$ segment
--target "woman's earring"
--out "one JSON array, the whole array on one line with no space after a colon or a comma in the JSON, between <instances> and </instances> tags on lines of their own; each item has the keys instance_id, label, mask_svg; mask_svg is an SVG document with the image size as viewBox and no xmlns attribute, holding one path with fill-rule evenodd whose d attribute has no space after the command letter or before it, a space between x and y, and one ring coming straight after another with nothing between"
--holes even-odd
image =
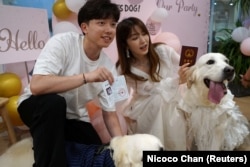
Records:
<instances>
[{"instance_id":1,"label":"woman's earring","mask_svg":"<svg viewBox=\"0 0 250 167\"><path fill-rule=\"evenodd\" d=\"M128 49L127 48L126 53L127 58L130 58L130 54Z\"/></svg>"}]
</instances>

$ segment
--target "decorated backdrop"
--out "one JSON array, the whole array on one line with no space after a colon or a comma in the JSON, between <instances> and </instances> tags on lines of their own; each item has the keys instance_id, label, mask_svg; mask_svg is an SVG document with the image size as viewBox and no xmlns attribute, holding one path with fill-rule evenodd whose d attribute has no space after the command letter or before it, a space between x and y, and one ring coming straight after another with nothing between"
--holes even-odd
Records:
<instances>
[{"instance_id":1,"label":"decorated backdrop","mask_svg":"<svg viewBox=\"0 0 250 167\"><path fill-rule=\"evenodd\" d=\"M198 57L207 52L207 48L209 25L210 1L190 0L112 0L113 2L118 4L121 11L121 19L131 16L137 17L144 21L147 26L152 38L153 42L164 42L174 48L180 54L182 45L198 47ZM10 71L16 73L21 76L25 86L29 82L27 78L27 72L31 71L34 64L34 61L39 54L39 52L48 38L48 18L38 21L41 17L36 16L39 12L45 13L41 9L27 8L26 13L26 17L19 12L17 15L13 7L8 6L9 10L1 10L1 30L0 34L1 38L0 43L0 64L4 64L4 71ZM87 0L55 0L51 7L52 31L50 35L67 31L75 31L81 33L77 23L77 13L80 8ZM115 40L114 40L110 47L103 49L110 57L114 63L117 61L117 54ZM14 28L8 36L5 34L9 32L4 29L11 24ZM6 38L11 38L12 43L7 46ZM36 18L36 22L31 20ZM7 8L7 5L2 5L6 8ZM35 28L37 25L40 29ZM44 24L45 28L42 27Z\"/></svg>"},{"instance_id":2,"label":"decorated backdrop","mask_svg":"<svg viewBox=\"0 0 250 167\"><path fill-rule=\"evenodd\" d=\"M45 10L30 8L23 8L4 5L0 6L0 56L0 65L3 64L4 68L3 72L11 72L18 75L23 84L18 83L19 87L24 87L15 92L22 90L29 82L35 61L41 50L51 35L68 31L73 31L81 33L77 23L77 14L79 9L87 0L55 0L51 8L52 17L48 19ZM150 33L153 42L163 42L172 47L180 54L183 45L198 47L198 57L207 52L207 46L209 26L209 17L210 1L196 0L111 0L118 5L121 12L121 19L132 16L140 18L146 25ZM105 143L109 141L110 137L104 124L100 108L92 100L87 106L92 123ZM103 49L110 57L114 63L117 61L117 55L115 39L110 47ZM9 109L10 113L16 113L13 115L17 116L16 102L19 94L15 93L15 96L9 97L13 99L11 104L12 108ZM126 126L124 118L117 112L122 126L122 130L126 133ZM19 80L9 74L0 76L7 78L17 81ZM48 20L52 20L50 28L51 32L49 32ZM15 121L16 127L24 123ZM11 86L6 82L5 87Z\"/></svg>"},{"instance_id":3,"label":"decorated backdrop","mask_svg":"<svg viewBox=\"0 0 250 167\"><path fill-rule=\"evenodd\" d=\"M197 47L198 51L197 57L198 57L207 52L207 48L209 24L210 1L196 0L112 0L113 2L118 4L121 12L121 19L132 16L140 18L146 25L154 42L164 42L175 49L179 53L181 53L181 49L183 45ZM81 33L77 23L77 13L79 9L85 2L81 0L56 0L53 9L54 14L52 17L53 34L55 34L67 31L73 31ZM89 108L91 120L92 123L99 133L103 141L107 142L110 138L105 127L100 109L93 104ZM110 46L104 50L110 57L114 63L117 61L117 53L115 39ZM118 115L124 131L126 131L126 127L124 119L118 112ZM59 9L61 9L66 12L61 13Z\"/></svg>"},{"instance_id":4,"label":"decorated backdrop","mask_svg":"<svg viewBox=\"0 0 250 167\"><path fill-rule=\"evenodd\" d=\"M34 64L36 59L44 45L51 35L68 31L73 31L81 33L77 23L77 14L79 9L87 0L55 0L50 9L47 13L51 13L51 19L46 14L46 10L29 7L17 7L5 5L0 6L1 7L0 14L0 65L2 64L4 72L11 72L17 74L20 78L22 82L22 87L25 87L29 82ZM207 52L207 48L209 25L210 1L192 0L110 0L118 5L121 12L121 19L132 16L140 18L146 25L150 33L153 42L164 42L175 49L179 54L183 45L197 47L198 49L198 57ZM110 46L110 47L103 49L110 57L114 63L117 61L117 55L115 39ZM92 112L93 124L99 124L101 119L100 112ZM102 135L105 142L109 137L106 132ZM51 20L50 33L49 30L48 20Z\"/></svg>"},{"instance_id":5,"label":"decorated backdrop","mask_svg":"<svg viewBox=\"0 0 250 167\"><path fill-rule=\"evenodd\" d=\"M181 46L185 45L198 47L198 57L207 52L207 48L209 25L210 1L190 0L112 0L113 2L118 4L121 12L121 19L131 16L137 17L144 21L147 26L152 38L156 42L160 41L166 43L174 48L177 52L181 53ZM54 6L54 14L52 17L52 22L54 33L58 33L71 30L81 33L77 23L77 12L86 1L76 0L72 1L68 0L56 0ZM116 62L117 58L115 39L109 48L104 49L114 62ZM59 9L66 11L61 13Z\"/></svg>"}]
</instances>

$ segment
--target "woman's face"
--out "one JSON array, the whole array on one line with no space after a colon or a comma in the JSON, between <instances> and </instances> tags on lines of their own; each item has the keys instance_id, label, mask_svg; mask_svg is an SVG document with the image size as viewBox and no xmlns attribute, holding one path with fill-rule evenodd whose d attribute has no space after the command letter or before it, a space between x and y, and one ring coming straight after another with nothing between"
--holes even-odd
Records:
<instances>
[{"instance_id":1,"label":"woman's face","mask_svg":"<svg viewBox=\"0 0 250 167\"><path fill-rule=\"evenodd\" d=\"M130 36L128 37L127 42L128 48L136 58L139 58L144 56L148 53L149 41L149 36L146 32L142 31L142 29L140 27L136 26L132 29L132 32Z\"/></svg>"}]
</instances>

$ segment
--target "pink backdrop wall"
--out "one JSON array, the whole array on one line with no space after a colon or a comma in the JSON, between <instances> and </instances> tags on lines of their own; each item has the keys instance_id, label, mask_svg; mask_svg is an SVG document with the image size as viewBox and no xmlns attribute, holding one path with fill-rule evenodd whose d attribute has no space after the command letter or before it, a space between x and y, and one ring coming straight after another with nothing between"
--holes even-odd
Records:
<instances>
[{"instance_id":1,"label":"pink backdrop wall","mask_svg":"<svg viewBox=\"0 0 250 167\"><path fill-rule=\"evenodd\" d=\"M6 5L0 5L0 19L1 23L0 28L0 64L3 64L19 62L35 60L48 39L50 37L47 18L48 18L46 10L42 9L29 8L25 7L17 7Z\"/></svg>"}]
</instances>

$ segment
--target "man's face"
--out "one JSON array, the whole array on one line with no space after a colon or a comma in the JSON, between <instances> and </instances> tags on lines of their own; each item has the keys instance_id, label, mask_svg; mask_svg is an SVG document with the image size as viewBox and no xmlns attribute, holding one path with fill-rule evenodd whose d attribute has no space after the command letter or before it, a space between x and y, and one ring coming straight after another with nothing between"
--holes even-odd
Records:
<instances>
[{"instance_id":1,"label":"man's face","mask_svg":"<svg viewBox=\"0 0 250 167\"><path fill-rule=\"evenodd\" d=\"M83 25L82 28L88 41L96 45L101 48L105 47L104 48L109 46L113 40L116 32L116 24L117 24L113 19L109 18L110 19L96 19L89 21L89 23L88 24L84 23L85 25L83 30Z\"/></svg>"}]
</instances>

